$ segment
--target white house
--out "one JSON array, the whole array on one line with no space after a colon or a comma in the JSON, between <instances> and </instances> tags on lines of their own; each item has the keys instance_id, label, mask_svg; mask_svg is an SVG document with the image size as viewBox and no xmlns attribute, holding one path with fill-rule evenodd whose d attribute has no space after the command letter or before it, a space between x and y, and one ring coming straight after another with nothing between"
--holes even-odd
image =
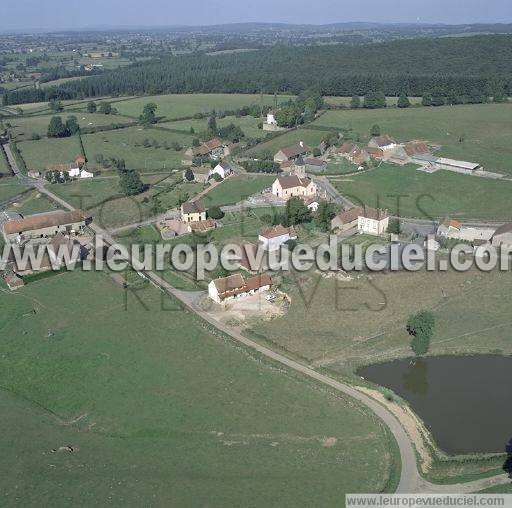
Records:
<instances>
[{"instance_id":1,"label":"white house","mask_svg":"<svg viewBox=\"0 0 512 508\"><path fill-rule=\"evenodd\" d=\"M295 232L290 228L286 228L280 224L276 226L263 231L259 235L259 240L262 245L264 250L269 251L276 250L283 244L289 240L297 238Z\"/></svg>"},{"instance_id":2,"label":"white house","mask_svg":"<svg viewBox=\"0 0 512 508\"><path fill-rule=\"evenodd\" d=\"M439 242L436 240L434 235L428 235L427 239L424 242L424 248L428 251L434 251L434 252L439 250L440 246Z\"/></svg>"},{"instance_id":3,"label":"white house","mask_svg":"<svg viewBox=\"0 0 512 508\"><path fill-rule=\"evenodd\" d=\"M210 177L215 174L217 174L223 179L232 174L233 173L233 169L227 163L223 162L222 162L218 164L211 170L210 169L209 176Z\"/></svg>"},{"instance_id":4,"label":"white house","mask_svg":"<svg viewBox=\"0 0 512 508\"><path fill-rule=\"evenodd\" d=\"M272 280L270 276L265 274L260 274L250 278L246 279L240 274L234 274L229 276L212 280L208 286L208 293L210 298L218 304L222 304L235 299L248 296L260 292L269 290L272 285Z\"/></svg>"},{"instance_id":5,"label":"white house","mask_svg":"<svg viewBox=\"0 0 512 508\"><path fill-rule=\"evenodd\" d=\"M386 233L389 225L389 215L387 210L377 209L367 207L363 207L358 217L358 222L357 227L359 232L374 235L380 235Z\"/></svg>"},{"instance_id":6,"label":"white house","mask_svg":"<svg viewBox=\"0 0 512 508\"><path fill-rule=\"evenodd\" d=\"M275 180L272 186L272 192L275 196L283 198L287 200L292 197L298 196L299 197L311 197L316 195L317 191L317 186L309 177L300 177L296 175L288 175L286 176L280 177Z\"/></svg>"},{"instance_id":7,"label":"white house","mask_svg":"<svg viewBox=\"0 0 512 508\"><path fill-rule=\"evenodd\" d=\"M267 125L277 125L277 122L275 118L276 110L269 110L267 114L267 118L266 121Z\"/></svg>"},{"instance_id":8,"label":"white house","mask_svg":"<svg viewBox=\"0 0 512 508\"><path fill-rule=\"evenodd\" d=\"M68 173L70 177L75 178L90 178L94 177L94 174L84 169L76 168L72 168Z\"/></svg>"}]
</instances>

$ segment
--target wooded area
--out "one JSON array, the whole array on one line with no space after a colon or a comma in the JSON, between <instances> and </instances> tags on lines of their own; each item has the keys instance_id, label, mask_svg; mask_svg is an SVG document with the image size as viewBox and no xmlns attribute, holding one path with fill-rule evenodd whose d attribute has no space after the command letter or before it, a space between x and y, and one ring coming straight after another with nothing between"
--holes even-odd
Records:
<instances>
[{"instance_id":1,"label":"wooded area","mask_svg":"<svg viewBox=\"0 0 512 508\"><path fill-rule=\"evenodd\" d=\"M398 96L401 92L411 96L430 94L447 96L454 93L461 96L480 95L492 96L497 93L512 94L512 35L490 35L460 38L422 39L358 46L338 45L303 47L288 47L280 46L252 52L223 54L212 56L204 54L170 57L144 62L58 86L45 88L26 88L4 93L3 98L4 105L51 100L52 98L71 99L111 95L210 92L242 93L279 92L297 93L315 85L323 95L364 95L371 91L378 91L390 96Z\"/></svg>"}]
</instances>

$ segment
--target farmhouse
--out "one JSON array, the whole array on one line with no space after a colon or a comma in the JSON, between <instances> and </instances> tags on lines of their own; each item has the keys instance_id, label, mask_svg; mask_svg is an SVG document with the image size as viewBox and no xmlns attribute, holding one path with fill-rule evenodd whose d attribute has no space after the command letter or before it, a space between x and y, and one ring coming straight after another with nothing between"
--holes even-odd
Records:
<instances>
[{"instance_id":1,"label":"farmhouse","mask_svg":"<svg viewBox=\"0 0 512 508\"><path fill-rule=\"evenodd\" d=\"M381 148L367 147L363 150L373 159L378 160L382 160L384 156L384 152Z\"/></svg>"},{"instance_id":2,"label":"farmhouse","mask_svg":"<svg viewBox=\"0 0 512 508\"><path fill-rule=\"evenodd\" d=\"M389 217L388 210L376 209L364 206L358 217L358 222L357 227L359 232L374 235L380 235L386 233L389 225Z\"/></svg>"},{"instance_id":3,"label":"farmhouse","mask_svg":"<svg viewBox=\"0 0 512 508\"><path fill-rule=\"evenodd\" d=\"M308 177L301 177L294 175L287 175L289 176L278 177L274 182L272 186L272 192L275 196L287 199L296 196L303 197L307 197L316 195L317 189L316 184Z\"/></svg>"},{"instance_id":4,"label":"farmhouse","mask_svg":"<svg viewBox=\"0 0 512 508\"><path fill-rule=\"evenodd\" d=\"M46 171L57 171L61 173L61 174L66 173L72 178L90 178L94 176L94 174L82 168L87 160L82 156L77 156L72 163L68 163L58 164L54 164L46 166Z\"/></svg>"},{"instance_id":5,"label":"farmhouse","mask_svg":"<svg viewBox=\"0 0 512 508\"><path fill-rule=\"evenodd\" d=\"M462 228L462 224L458 221L449 219L445 219L439 226L437 230L437 236L442 237L453 238L459 233Z\"/></svg>"},{"instance_id":6,"label":"farmhouse","mask_svg":"<svg viewBox=\"0 0 512 508\"><path fill-rule=\"evenodd\" d=\"M288 240L297 238L293 228L287 228L281 225L276 226L262 231L259 235L259 240L262 245L264 250L269 251L275 250L288 241Z\"/></svg>"},{"instance_id":7,"label":"farmhouse","mask_svg":"<svg viewBox=\"0 0 512 508\"><path fill-rule=\"evenodd\" d=\"M420 155L426 155L431 154L430 149L426 143L421 141L411 141L404 144L403 147L406 154L411 158Z\"/></svg>"},{"instance_id":8,"label":"farmhouse","mask_svg":"<svg viewBox=\"0 0 512 508\"><path fill-rule=\"evenodd\" d=\"M183 222L197 222L206 220L206 211L201 201L192 201L190 202L186 202L181 205L181 218Z\"/></svg>"},{"instance_id":9,"label":"farmhouse","mask_svg":"<svg viewBox=\"0 0 512 508\"><path fill-rule=\"evenodd\" d=\"M360 215L363 211L363 207L354 207L354 208L344 211L335 216L331 221L331 230L334 232L342 232L347 231L354 228L358 226L358 219Z\"/></svg>"},{"instance_id":10,"label":"farmhouse","mask_svg":"<svg viewBox=\"0 0 512 508\"><path fill-rule=\"evenodd\" d=\"M351 161L354 164L360 165L370 160L370 157L367 151L358 147L356 147L347 155L347 159Z\"/></svg>"},{"instance_id":11,"label":"farmhouse","mask_svg":"<svg viewBox=\"0 0 512 508\"><path fill-rule=\"evenodd\" d=\"M222 163L217 164L214 168L210 170L209 174L209 178L215 174L219 175L222 179L223 179L232 174L233 170L230 165L225 162L220 162Z\"/></svg>"},{"instance_id":12,"label":"farmhouse","mask_svg":"<svg viewBox=\"0 0 512 508\"><path fill-rule=\"evenodd\" d=\"M317 172L322 172L326 170L327 169L327 165L326 161L323 160L318 158L313 157L311 158L307 158L304 160L305 164L305 169L306 171Z\"/></svg>"},{"instance_id":13,"label":"farmhouse","mask_svg":"<svg viewBox=\"0 0 512 508\"><path fill-rule=\"evenodd\" d=\"M183 165L192 165L194 157L200 156L201 157L209 157L216 160L230 155L230 150L226 144L222 142L222 140L218 138L214 138L198 146L188 148L184 153L184 157L182 161Z\"/></svg>"},{"instance_id":14,"label":"farmhouse","mask_svg":"<svg viewBox=\"0 0 512 508\"><path fill-rule=\"evenodd\" d=\"M512 223L507 223L497 228L492 237L492 245L496 247L501 247L512 248Z\"/></svg>"},{"instance_id":15,"label":"farmhouse","mask_svg":"<svg viewBox=\"0 0 512 508\"><path fill-rule=\"evenodd\" d=\"M262 274L246 279L240 274L235 274L227 277L215 279L210 282L208 286L208 293L210 298L218 304L222 304L235 299L251 295L260 292L269 290L273 284L270 275Z\"/></svg>"},{"instance_id":16,"label":"farmhouse","mask_svg":"<svg viewBox=\"0 0 512 508\"><path fill-rule=\"evenodd\" d=\"M304 156L311 152L311 148L301 141L298 144L287 147L280 150L274 155L274 162L282 163L283 162L297 159L300 156Z\"/></svg>"},{"instance_id":17,"label":"farmhouse","mask_svg":"<svg viewBox=\"0 0 512 508\"><path fill-rule=\"evenodd\" d=\"M10 243L14 242L19 243L33 239L52 237L61 232L67 234L75 234L81 232L85 226L89 221L85 215L80 209L67 212L63 211L57 211L32 215L22 219L10 220L2 223L3 235L6 243Z\"/></svg>"},{"instance_id":18,"label":"farmhouse","mask_svg":"<svg viewBox=\"0 0 512 508\"><path fill-rule=\"evenodd\" d=\"M384 150L384 151L392 149L398 145L397 140L387 135L378 136L372 137L368 143L368 147L373 148L378 148Z\"/></svg>"},{"instance_id":19,"label":"farmhouse","mask_svg":"<svg viewBox=\"0 0 512 508\"><path fill-rule=\"evenodd\" d=\"M349 153L350 153L356 148L354 144L348 142L344 142L339 148L338 147L337 154L344 157L347 157Z\"/></svg>"},{"instance_id":20,"label":"farmhouse","mask_svg":"<svg viewBox=\"0 0 512 508\"><path fill-rule=\"evenodd\" d=\"M191 222L187 224L188 232L193 232L202 233L216 228L218 223L213 219L209 218L205 220Z\"/></svg>"}]
</instances>

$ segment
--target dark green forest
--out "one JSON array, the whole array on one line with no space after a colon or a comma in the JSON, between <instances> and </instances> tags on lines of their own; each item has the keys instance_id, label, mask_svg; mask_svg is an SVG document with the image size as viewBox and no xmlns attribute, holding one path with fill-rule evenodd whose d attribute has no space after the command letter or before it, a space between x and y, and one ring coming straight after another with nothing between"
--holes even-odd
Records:
<instances>
[{"instance_id":1,"label":"dark green forest","mask_svg":"<svg viewBox=\"0 0 512 508\"><path fill-rule=\"evenodd\" d=\"M53 98L70 99L110 95L213 92L239 93L280 92L296 93L315 86L323 95L364 95L371 91L380 91L391 97L404 93L413 97L428 94L447 96L451 94L466 95L479 94L491 96L497 93L512 94L512 36L505 35L408 40L359 46L333 45L302 47L277 47L255 51L211 56L204 54L169 57L136 64L47 89L23 89L3 94L4 105L49 100Z\"/></svg>"}]
</instances>

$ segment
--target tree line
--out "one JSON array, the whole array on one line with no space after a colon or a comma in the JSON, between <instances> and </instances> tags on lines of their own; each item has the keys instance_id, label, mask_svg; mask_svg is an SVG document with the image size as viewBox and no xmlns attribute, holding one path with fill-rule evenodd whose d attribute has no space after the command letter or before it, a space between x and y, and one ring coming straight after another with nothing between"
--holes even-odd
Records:
<instances>
[{"instance_id":1,"label":"tree line","mask_svg":"<svg viewBox=\"0 0 512 508\"><path fill-rule=\"evenodd\" d=\"M422 96L426 94L468 96L480 95L493 96L497 88L509 96L512 92L512 35L489 35L462 38L422 39L356 46L340 45L297 47L278 46L253 52L215 55L200 54L164 57L158 60L142 62L57 86L39 89L27 88L3 93L4 105L60 99L74 99L112 95L212 92L240 93L283 92L297 94L315 85L322 95L363 96L373 91L379 91L389 96Z\"/></svg>"}]
</instances>

